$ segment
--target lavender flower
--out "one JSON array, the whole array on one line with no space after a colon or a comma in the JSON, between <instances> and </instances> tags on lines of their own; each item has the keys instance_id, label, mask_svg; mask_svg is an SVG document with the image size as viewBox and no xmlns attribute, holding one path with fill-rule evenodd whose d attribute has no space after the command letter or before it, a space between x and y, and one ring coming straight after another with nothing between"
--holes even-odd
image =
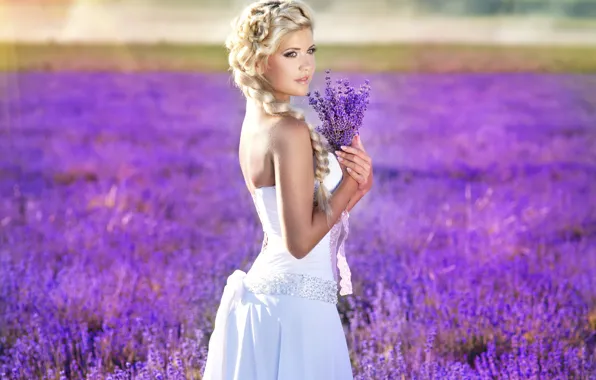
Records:
<instances>
[{"instance_id":1,"label":"lavender flower","mask_svg":"<svg viewBox=\"0 0 596 380\"><path fill-rule=\"evenodd\" d=\"M309 98L309 103L317 112L322 125L315 128L319 133L325 137L329 145L328 149L333 151L339 150L341 145L349 146L354 136L359 133L359 129L362 124L363 117L369 103L370 83L368 80L357 90L351 86L348 79L336 80L338 87L333 87L330 75L330 70L325 70L326 85L323 97L318 90L307 94Z\"/></svg>"}]
</instances>

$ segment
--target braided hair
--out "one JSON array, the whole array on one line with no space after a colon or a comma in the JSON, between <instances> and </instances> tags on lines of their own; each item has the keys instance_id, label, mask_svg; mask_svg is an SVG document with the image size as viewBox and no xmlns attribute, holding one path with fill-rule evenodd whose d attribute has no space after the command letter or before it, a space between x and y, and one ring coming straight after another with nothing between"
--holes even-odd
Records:
<instances>
[{"instance_id":1,"label":"braided hair","mask_svg":"<svg viewBox=\"0 0 596 380\"><path fill-rule=\"evenodd\" d=\"M314 204L327 215L329 221L331 217L331 208L329 203L330 193L323 184L323 180L330 172L326 146L324 138L306 121L302 111L293 107L288 102L278 102L273 94L273 89L263 75L259 73L256 67L258 62L266 62L267 57L273 54L279 46L283 37L290 32L308 28L312 30L314 26L312 9L302 1L288 0L262 1L255 2L246 7L231 23L233 30L226 40L225 45L228 52L228 61L235 84L247 98L251 98L258 102L267 114L274 116L290 116L307 123L309 129L312 148L314 153L315 179L318 185L314 195Z\"/></svg>"}]
</instances>

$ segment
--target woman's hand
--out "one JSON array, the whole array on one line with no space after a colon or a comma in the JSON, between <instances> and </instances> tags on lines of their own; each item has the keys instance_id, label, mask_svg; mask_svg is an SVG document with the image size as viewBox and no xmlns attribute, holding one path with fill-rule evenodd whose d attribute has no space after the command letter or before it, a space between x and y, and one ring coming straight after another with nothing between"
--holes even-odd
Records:
<instances>
[{"instance_id":1,"label":"woman's hand","mask_svg":"<svg viewBox=\"0 0 596 380\"><path fill-rule=\"evenodd\" d=\"M359 183L358 191L360 197L364 196L372 187L373 180L372 161L371 157L366 152L363 146L359 135L356 135L352 141L351 146L343 148L343 151L335 151L341 166L346 167L347 172Z\"/></svg>"}]
</instances>

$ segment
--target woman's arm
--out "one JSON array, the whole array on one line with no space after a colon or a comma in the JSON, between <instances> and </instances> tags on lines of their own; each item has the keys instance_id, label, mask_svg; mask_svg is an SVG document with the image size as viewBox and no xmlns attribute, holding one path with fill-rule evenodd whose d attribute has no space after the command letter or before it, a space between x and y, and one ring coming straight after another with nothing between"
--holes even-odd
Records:
<instances>
[{"instance_id":1,"label":"woman's arm","mask_svg":"<svg viewBox=\"0 0 596 380\"><path fill-rule=\"evenodd\" d=\"M348 205L346 209L349 212L365 195L369 192L372 187L372 184L374 180L373 172L372 167L371 167L368 178L367 177L366 183L364 186L360 185L358 190L350 199Z\"/></svg>"},{"instance_id":2,"label":"woman's arm","mask_svg":"<svg viewBox=\"0 0 596 380\"><path fill-rule=\"evenodd\" d=\"M358 202L363 196L363 195L365 195L358 191L355 195L351 197L346 208L346 211L348 212L352 211L351 210Z\"/></svg>"},{"instance_id":3,"label":"woman's arm","mask_svg":"<svg viewBox=\"0 0 596 380\"><path fill-rule=\"evenodd\" d=\"M331 226L328 225L327 217L323 211L314 208L313 201L313 187L314 181L312 148L308 126L302 121L288 116L271 129L271 147L273 158L276 186L277 203L282 234L284 241L289 252L298 259L305 257L320 241L337 221L358 189L358 182L346 174L330 198L330 203L332 211Z\"/></svg>"}]
</instances>

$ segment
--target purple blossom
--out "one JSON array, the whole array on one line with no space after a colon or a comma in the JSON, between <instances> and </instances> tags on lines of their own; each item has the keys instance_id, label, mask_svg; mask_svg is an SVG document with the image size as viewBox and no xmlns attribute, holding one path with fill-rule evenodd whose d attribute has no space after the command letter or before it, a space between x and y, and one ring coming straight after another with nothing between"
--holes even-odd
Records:
<instances>
[{"instance_id":1,"label":"purple blossom","mask_svg":"<svg viewBox=\"0 0 596 380\"><path fill-rule=\"evenodd\" d=\"M340 79L336 80L337 87L333 87L330 75L330 70L326 70L326 84L323 97L318 90L307 94L309 98L309 103L317 112L322 124L315 129L324 136L329 145L329 149L333 151L339 150L342 145L349 146L354 136L359 133L359 129L362 124L363 117L369 103L370 87L370 83L367 79L357 90L351 86L348 79Z\"/></svg>"},{"instance_id":2,"label":"purple blossom","mask_svg":"<svg viewBox=\"0 0 596 380\"><path fill-rule=\"evenodd\" d=\"M215 312L227 277L235 268L247 269L262 245L262 228L237 168L237 142L243 114L229 111L242 108L241 98L229 88L228 74L144 73L51 73L0 74L9 90L0 94L0 110L10 111L0 123L0 178L0 379L195 379L202 373ZM594 75L416 75L387 73L369 74L380 102L366 117L377 126L369 148L381 164L375 168L380 192L355 212L350 240L355 295L342 298L338 307L345 330L356 379L596 379L596 267L593 196L596 192L594 157L596 140L590 138L596 114L580 100L591 101L596 83ZM11 90L16 78L19 91Z\"/></svg>"}]
</instances>

